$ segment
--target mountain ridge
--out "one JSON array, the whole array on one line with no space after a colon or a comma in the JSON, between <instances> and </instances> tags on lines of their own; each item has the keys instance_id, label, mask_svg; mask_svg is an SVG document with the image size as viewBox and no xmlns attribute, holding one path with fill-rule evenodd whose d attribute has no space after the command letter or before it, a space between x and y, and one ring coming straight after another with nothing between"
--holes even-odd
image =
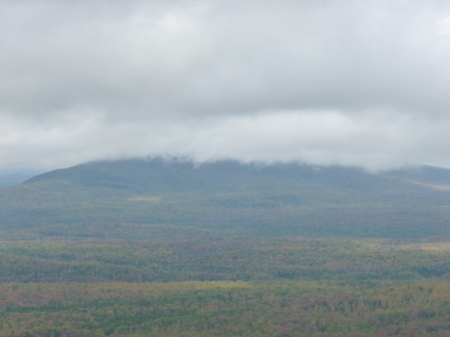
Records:
<instances>
[{"instance_id":1,"label":"mountain ridge","mask_svg":"<svg viewBox=\"0 0 450 337\"><path fill-rule=\"evenodd\" d=\"M198 165L191 162L157 158L149 160L131 160L91 162L38 175L17 186L0 190L0 229L15 229L26 228L43 233L45 225L55 234L55 225L70 232L77 228L86 228L86 223L104 236L112 224L133 224L145 227L148 235L175 226L185 233L189 227L192 233L208 233L214 235L311 236L420 237L448 235L450 212L450 193L445 189L450 183L450 170L425 166L384 172L376 174L365 172L362 168L333 166L321 167L291 163L269 165L243 164L233 161L223 161Z\"/></svg>"},{"instance_id":2,"label":"mountain ridge","mask_svg":"<svg viewBox=\"0 0 450 337\"><path fill-rule=\"evenodd\" d=\"M372 173L364 171L362 167L345 167L337 165L327 166L310 165L297 163L278 163L272 164L250 163L241 163L237 161L225 160L198 164L185 160L155 158L148 160L132 159L128 160L106 161L96 161L84 163L64 169L58 169L34 176L23 182L27 184L39 181L54 179L67 179L88 186L97 186L106 180L120 178L123 184L116 182L118 187L131 180L129 175L137 172L142 173L145 169L150 175L145 178L156 178L164 181L168 184L180 183L182 179L191 178L186 176L187 172L199 179L198 175L203 175L202 179L208 179L207 175L213 172L223 177L230 174L241 174L250 172L267 176L281 174L295 175L296 178L305 179L313 179L320 176L329 183L337 183L348 175L364 175L366 179L372 177L394 178L417 184L422 183L424 188L428 184L437 186L441 184L450 185L450 170L448 169L424 165L386 171L379 173ZM346 183L357 183L355 181ZM143 183L142 179L138 182Z\"/></svg>"}]
</instances>

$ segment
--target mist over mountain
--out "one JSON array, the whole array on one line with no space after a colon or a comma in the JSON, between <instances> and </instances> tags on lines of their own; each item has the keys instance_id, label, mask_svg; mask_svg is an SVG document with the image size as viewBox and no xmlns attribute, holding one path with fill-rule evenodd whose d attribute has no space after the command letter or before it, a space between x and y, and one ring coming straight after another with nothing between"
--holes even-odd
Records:
<instances>
[{"instance_id":1,"label":"mist over mountain","mask_svg":"<svg viewBox=\"0 0 450 337\"><path fill-rule=\"evenodd\" d=\"M450 68L450 4L440 0L420 1L262 1L257 3L242 1L134 1L105 3L101 1L77 2L0 2L0 30L8 33L0 37L0 48L9 52L0 54L0 169L21 166L52 169L94 160L164 156L185 156L200 162L230 158L247 162L257 161L276 162L300 161L315 165L362 166L373 170L397 168L409 163L428 164L450 168L449 148Z\"/></svg>"},{"instance_id":2,"label":"mist over mountain","mask_svg":"<svg viewBox=\"0 0 450 337\"><path fill-rule=\"evenodd\" d=\"M104 236L133 238L137 235L148 237L222 235L294 236L346 236L414 238L447 235L450 216L450 170L424 166L373 174L357 168L309 166L296 163L267 165L222 161L197 165L192 162L175 159L154 158L150 160L131 160L91 162L38 175L17 186L1 189L0 196L2 217L0 223L4 230L25 230L42 235Z\"/></svg>"},{"instance_id":3,"label":"mist over mountain","mask_svg":"<svg viewBox=\"0 0 450 337\"><path fill-rule=\"evenodd\" d=\"M96 336L221 337L301 336L328 337L357 336L437 337L450 336L450 100L450 1L435 0L297 1L99 1L0 1L0 148L0 337Z\"/></svg>"}]
</instances>

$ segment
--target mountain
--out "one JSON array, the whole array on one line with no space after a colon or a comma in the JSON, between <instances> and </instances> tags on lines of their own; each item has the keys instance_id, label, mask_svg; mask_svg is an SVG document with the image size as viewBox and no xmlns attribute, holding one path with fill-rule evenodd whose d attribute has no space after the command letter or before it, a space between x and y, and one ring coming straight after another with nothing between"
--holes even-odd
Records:
<instances>
[{"instance_id":1,"label":"mountain","mask_svg":"<svg viewBox=\"0 0 450 337\"><path fill-rule=\"evenodd\" d=\"M372 174L360 168L324 167L295 164L243 164L231 161L222 161L197 165L188 161L156 159L149 160L132 160L91 162L38 175L17 186L0 189L0 230L6 235L25 232L31 235L47 236L101 237L130 239L187 236L332 236L355 237L418 238L437 236L448 236L450 220L450 170L425 166Z\"/></svg>"}]
</instances>

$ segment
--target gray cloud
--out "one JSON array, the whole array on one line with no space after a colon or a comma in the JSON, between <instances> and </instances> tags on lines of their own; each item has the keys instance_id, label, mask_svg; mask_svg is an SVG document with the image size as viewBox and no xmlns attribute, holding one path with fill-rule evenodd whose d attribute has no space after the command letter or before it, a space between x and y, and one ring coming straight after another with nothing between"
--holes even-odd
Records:
<instances>
[{"instance_id":1,"label":"gray cloud","mask_svg":"<svg viewBox=\"0 0 450 337\"><path fill-rule=\"evenodd\" d=\"M233 158L245 161L301 161L318 164L360 165L372 169L396 167L409 163L422 163L450 166L448 129L450 125L450 5L445 2L391 1L285 1L278 2L191 1L119 2L0 2L0 167L26 166L52 168L71 165L89 160L161 155L189 156L198 161Z\"/></svg>"}]
</instances>

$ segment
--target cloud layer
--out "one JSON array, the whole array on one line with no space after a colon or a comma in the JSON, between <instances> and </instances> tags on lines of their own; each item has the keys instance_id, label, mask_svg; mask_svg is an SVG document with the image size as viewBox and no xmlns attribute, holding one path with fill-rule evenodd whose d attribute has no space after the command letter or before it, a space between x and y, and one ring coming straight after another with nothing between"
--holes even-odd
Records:
<instances>
[{"instance_id":1,"label":"cloud layer","mask_svg":"<svg viewBox=\"0 0 450 337\"><path fill-rule=\"evenodd\" d=\"M64 167L90 160L153 156L160 155L190 157L197 161L231 158L247 161L301 161L316 164L360 165L374 170L414 163L450 166L450 5L444 2L386 1L285 1L272 2L197 1L113 2L0 2L0 167Z\"/></svg>"}]
</instances>

